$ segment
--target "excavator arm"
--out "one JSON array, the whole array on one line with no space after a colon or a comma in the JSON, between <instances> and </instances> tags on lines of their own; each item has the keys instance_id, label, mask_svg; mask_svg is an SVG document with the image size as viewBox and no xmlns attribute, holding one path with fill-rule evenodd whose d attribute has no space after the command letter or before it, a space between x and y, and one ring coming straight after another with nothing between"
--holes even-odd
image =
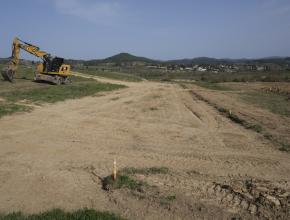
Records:
<instances>
[{"instance_id":1,"label":"excavator arm","mask_svg":"<svg viewBox=\"0 0 290 220\"><path fill-rule=\"evenodd\" d=\"M12 54L11 59L8 65L8 67L3 69L2 72L1 72L4 79L9 81L12 82L13 80L14 75L18 67L20 59L20 53L21 49L35 56L40 58L45 61L48 59L49 59L50 55L49 54L45 52L40 50L38 47L33 45L26 42L24 42L17 38L14 38L12 46Z\"/></svg>"}]
</instances>

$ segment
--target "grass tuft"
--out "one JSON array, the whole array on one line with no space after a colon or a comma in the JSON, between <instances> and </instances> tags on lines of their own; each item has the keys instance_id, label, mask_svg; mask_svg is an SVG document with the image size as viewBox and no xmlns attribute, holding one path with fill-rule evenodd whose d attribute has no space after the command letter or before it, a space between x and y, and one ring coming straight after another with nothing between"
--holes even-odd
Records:
<instances>
[{"instance_id":1,"label":"grass tuft","mask_svg":"<svg viewBox=\"0 0 290 220\"><path fill-rule=\"evenodd\" d=\"M176 200L176 196L175 195L171 195L169 196L161 197L159 202L161 206L168 208L173 201Z\"/></svg>"},{"instance_id":2,"label":"grass tuft","mask_svg":"<svg viewBox=\"0 0 290 220\"><path fill-rule=\"evenodd\" d=\"M121 175L118 175L116 180L114 181L112 176L111 175L104 178L103 181L103 189L106 190L117 189L126 188L132 190L143 191L143 188L148 186L148 184L146 182L140 181L133 179L127 175Z\"/></svg>"},{"instance_id":3,"label":"grass tuft","mask_svg":"<svg viewBox=\"0 0 290 220\"><path fill-rule=\"evenodd\" d=\"M204 88L211 89L211 90L226 91L230 91L234 89L232 89L227 87L219 84L218 83L214 83L202 81L197 81L193 83Z\"/></svg>"},{"instance_id":4,"label":"grass tuft","mask_svg":"<svg viewBox=\"0 0 290 220\"><path fill-rule=\"evenodd\" d=\"M149 184L143 181L135 180L129 175L140 174L148 175L153 174L165 174L169 173L169 169L165 167L151 167L149 168L125 168L121 170L115 181L113 179L111 175L104 178L103 181L103 189L107 190L125 188L132 190L136 190L140 192L146 187L149 187Z\"/></svg>"},{"instance_id":5,"label":"grass tuft","mask_svg":"<svg viewBox=\"0 0 290 220\"><path fill-rule=\"evenodd\" d=\"M282 146L278 149L281 151L288 152L290 152L290 144L286 144L284 143L280 145Z\"/></svg>"},{"instance_id":6,"label":"grass tuft","mask_svg":"<svg viewBox=\"0 0 290 220\"><path fill-rule=\"evenodd\" d=\"M257 124L252 124L244 126L248 129L250 129L256 131L257 133L261 133L263 130L262 126Z\"/></svg>"},{"instance_id":7,"label":"grass tuft","mask_svg":"<svg viewBox=\"0 0 290 220\"><path fill-rule=\"evenodd\" d=\"M123 172L130 175L135 174L147 174L145 175L154 174L167 174L169 173L169 169L166 167L151 167L149 168L125 168L124 167Z\"/></svg>"}]
</instances>

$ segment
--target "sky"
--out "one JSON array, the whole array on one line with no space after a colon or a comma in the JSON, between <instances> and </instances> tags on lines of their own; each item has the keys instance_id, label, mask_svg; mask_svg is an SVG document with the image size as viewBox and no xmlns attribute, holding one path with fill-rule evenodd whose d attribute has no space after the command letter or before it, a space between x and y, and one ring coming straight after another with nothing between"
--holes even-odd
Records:
<instances>
[{"instance_id":1,"label":"sky","mask_svg":"<svg viewBox=\"0 0 290 220\"><path fill-rule=\"evenodd\" d=\"M0 57L9 57L11 53L11 42L15 36L25 41L38 45L41 49L58 56L75 59L98 59L108 57L121 52L126 52L155 59L164 60L199 57L203 56L219 58L257 58L273 56L290 56L290 0L141 0L1 0L0 13ZM22 58L31 58L24 51Z\"/></svg>"}]
</instances>

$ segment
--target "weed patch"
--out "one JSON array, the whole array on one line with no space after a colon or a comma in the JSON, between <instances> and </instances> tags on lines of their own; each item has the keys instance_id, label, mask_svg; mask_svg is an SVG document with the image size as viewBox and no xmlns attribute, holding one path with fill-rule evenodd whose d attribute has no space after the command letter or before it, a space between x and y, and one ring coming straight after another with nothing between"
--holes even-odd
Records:
<instances>
[{"instance_id":1,"label":"weed patch","mask_svg":"<svg viewBox=\"0 0 290 220\"><path fill-rule=\"evenodd\" d=\"M4 116L4 115L8 115L12 114L16 112L24 112L29 111L33 108L28 106L18 104L10 103L3 102L2 104L0 101L0 118Z\"/></svg>"},{"instance_id":2,"label":"weed patch","mask_svg":"<svg viewBox=\"0 0 290 220\"><path fill-rule=\"evenodd\" d=\"M250 129L255 131L259 133L261 133L263 130L261 125L255 124L251 124L245 127L248 129Z\"/></svg>"},{"instance_id":3,"label":"weed patch","mask_svg":"<svg viewBox=\"0 0 290 220\"><path fill-rule=\"evenodd\" d=\"M150 107L150 109L149 107L150 111L155 111L159 109L156 107Z\"/></svg>"},{"instance_id":4,"label":"weed patch","mask_svg":"<svg viewBox=\"0 0 290 220\"><path fill-rule=\"evenodd\" d=\"M187 89L187 85L184 84L184 83L180 83L178 84L182 87L180 88Z\"/></svg>"},{"instance_id":5,"label":"weed patch","mask_svg":"<svg viewBox=\"0 0 290 220\"><path fill-rule=\"evenodd\" d=\"M241 118L237 115L232 113L228 110L223 108L218 108L217 106L217 110L218 110L224 115L230 119L232 121L243 126L244 128L252 130L258 133L261 133L262 131L263 130L261 125L256 124L252 124Z\"/></svg>"},{"instance_id":6,"label":"weed patch","mask_svg":"<svg viewBox=\"0 0 290 220\"><path fill-rule=\"evenodd\" d=\"M289 152L290 152L290 144L288 144L282 143L280 148L279 149L280 151Z\"/></svg>"},{"instance_id":7,"label":"weed patch","mask_svg":"<svg viewBox=\"0 0 290 220\"><path fill-rule=\"evenodd\" d=\"M225 86L221 85L217 83L206 82L202 81L197 81L193 83L204 88L213 90L226 91L231 91L232 89Z\"/></svg>"},{"instance_id":8,"label":"weed patch","mask_svg":"<svg viewBox=\"0 0 290 220\"><path fill-rule=\"evenodd\" d=\"M171 204L175 199L176 201L176 196L174 195L168 195L170 196L166 196L160 197L160 200L159 201L160 205L166 208L169 208Z\"/></svg>"},{"instance_id":9,"label":"weed patch","mask_svg":"<svg viewBox=\"0 0 290 220\"><path fill-rule=\"evenodd\" d=\"M89 69L77 69L75 70L86 74L97 76L114 79L119 80L134 82L138 82L143 80L140 77L130 74L118 72L108 71L102 71L91 68L87 68Z\"/></svg>"},{"instance_id":10,"label":"weed patch","mask_svg":"<svg viewBox=\"0 0 290 220\"><path fill-rule=\"evenodd\" d=\"M118 175L116 180L114 181L112 176L111 175L104 178L103 181L103 189L106 190L118 189L125 188L132 190L143 191L143 188L148 186L148 184L147 183L142 181L138 181L134 179L127 175L119 174L121 175Z\"/></svg>"},{"instance_id":11,"label":"weed patch","mask_svg":"<svg viewBox=\"0 0 290 220\"><path fill-rule=\"evenodd\" d=\"M26 91L18 91L20 90L9 92L3 93L0 95L7 100L13 102L26 99L33 102L54 103L59 101L63 101L67 99L73 99L80 98L86 96L91 96L98 92L103 91L109 91L125 87L121 85L107 84L100 83L94 82L79 82L79 83L68 85L51 86L31 89Z\"/></svg>"},{"instance_id":12,"label":"weed patch","mask_svg":"<svg viewBox=\"0 0 290 220\"><path fill-rule=\"evenodd\" d=\"M251 92L241 96L241 99L245 101L250 104L267 109L272 112L276 114L279 114L283 116L290 117L290 107L289 102L285 96L283 95L273 93L259 92Z\"/></svg>"},{"instance_id":13,"label":"weed patch","mask_svg":"<svg viewBox=\"0 0 290 220\"><path fill-rule=\"evenodd\" d=\"M94 220L98 219L99 220L120 220L124 219L119 216L112 213L106 212L101 212L91 209L84 209L73 212L66 212L62 210L58 209L53 209L53 210L45 212L38 214L26 215L20 212L11 213L6 215L0 214L0 220Z\"/></svg>"},{"instance_id":14,"label":"weed patch","mask_svg":"<svg viewBox=\"0 0 290 220\"><path fill-rule=\"evenodd\" d=\"M123 172L129 175L136 174L143 174L147 175L152 174L167 174L169 173L169 169L166 167L151 167L149 168L125 168L124 167Z\"/></svg>"},{"instance_id":15,"label":"weed patch","mask_svg":"<svg viewBox=\"0 0 290 220\"><path fill-rule=\"evenodd\" d=\"M149 184L143 181L136 180L135 178L131 177L131 175L138 174L150 175L151 174L165 174L169 173L169 169L165 167L151 167L149 168L125 168L119 172L119 175L118 175L116 180L114 181L112 175L108 176L103 179L103 188L104 190L108 190L126 188L132 190L138 191L140 192L149 187Z\"/></svg>"}]
</instances>

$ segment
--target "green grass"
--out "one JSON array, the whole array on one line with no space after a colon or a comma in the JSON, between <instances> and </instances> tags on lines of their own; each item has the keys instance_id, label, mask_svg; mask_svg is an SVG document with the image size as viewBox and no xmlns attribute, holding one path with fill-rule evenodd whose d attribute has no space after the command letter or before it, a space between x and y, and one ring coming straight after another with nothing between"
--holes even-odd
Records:
<instances>
[{"instance_id":1,"label":"green grass","mask_svg":"<svg viewBox=\"0 0 290 220\"><path fill-rule=\"evenodd\" d=\"M12 103L0 102L0 118L6 115L8 115L12 114L16 112L22 112L31 110L32 108L28 106L17 104Z\"/></svg>"},{"instance_id":2,"label":"green grass","mask_svg":"<svg viewBox=\"0 0 290 220\"><path fill-rule=\"evenodd\" d=\"M123 171L124 173L129 174L147 174L145 175L154 174L167 174L169 173L169 169L166 167L152 167L148 168L124 168Z\"/></svg>"},{"instance_id":3,"label":"green grass","mask_svg":"<svg viewBox=\"0 0 290 220\"><path fill-rule=\"evenodd\" d=\"M176 197L175 195L169 195L171 196L167 196L164 198L168 201L173 201L177 198Z\"/></svg>"},{"instance_id":4,"label":"green grass","mask_svg":"<svg viewBox=\"0 0 290 220\"><path fill-rule=\"evenodd\" d=\"M176 196L174 195L168 195L170 196L160 197L160 201L159 202L161 206L166 207L168 208L175 199L176 201Z\"/></svg>"},{"instance_id":5,"label":"green grass","mask_svg":"<svg viewBox=\"0 0 290 220\"><path fill-rule=\"evenodd\" d=\"M114 189L127 188L133 190L138 190L138 191L142 190L142 188L150 186L146 183L146 182L133 179L130 175L139 174L149 175L152 174L165 174L169 173L169 169L165 167L160 167L140 168L133 168L129 167L131 168L125 168L121 170L115 181L113 180L112 176L108 176L103 179L103 188L108 190L110 189Z\"/></svg>"},{"instance_id":6,"label":"green grass","mask_svg":"<svg viewBox=\"0 0 290 220\"><path fill-rule=\"evenodd\" d=\"M232 89L225 86L221 85L217 83L206 82L202 81L198 81L193 83L195 84L204 88L205 88L213 90L226 91L231 91Z\"/></svg>"},{"instance_id":7,"label":"green grass","mask_svg":"<svg viewBox=\"0 0 290 220\"><path fill-rule=\"evenodd\" d=\"M282 95L272 93L258 92L251 92L241 96L242 99L248 103L263 108L267 109L272 112L276 114L279 114L283 116L290 117L290 105L289 101L287 101L286 97Z\"/></svg>"},{"instance_id":8,"label":"green grass","mask_svg":"<svg viewBox=\"0 0 290 220\"><path fill-rule=\"evenodd\" d=\"M62 210L58 209L54 209L52 210L37 214L26 215L20 212L13 213L4 215L5 214L0 214L0 220L121 220L124 219L117 215L107 212L100 212L95 210L89 209L84 209L73 212L66 212Z\"/></svg>"},{"instance_id":9,"label":"green grass","mask_svg":"<svg viewBox=\"0 0 290 220\"><path fill-rule=\"evenodd\" d=\"M127 175L121 175L123 174L119 175L118 175L116 180L114 181L112 177L113 176L108 176L103 179L103 188L107 190L113 189L117 189L126 188L131 190L135 190L142 191L142 188L147 187L148 185L147 183L142 181L138 181L134 179Z\"/></svg>"},{"instance_id":10,"label":"green grass","mask_svg":"<svg viewBox=\"0 0 290 220\"><path fill-rule=\"evenodd\" d=\"M263 130L262 126L258 124L250 124L245 127L248 129L250 129L256 131L257 133L261 133Z\"/></svg>"},{"instance_id":11,"label":"green grass","mask_svg":"<svg viewBox=\"0 0 290 220\"><path fill-rule=\"evenodd\" d=\"M102 71L91 68L87 68L89 69L76 69L76 71L83 73L92 75L97 76L113 79L118 80L124 81L137 82L142 81L142 78L139 77L134 75L125 73L110 71Z\"/></svg>"},{"instance_id":12,"label":"green grass","mask_svg":"<svg viewBox=\"0 0 290 220\"><path fill-rule=\"evenodd\" d=\"M216 107L218 111L219 111L224 115L234 122L241 125L247 129L253 130L254 131L258 133L261 133L263 130L262 126L258 124L252 124L241 118L237 115L232 113L230 113L230 111L225 109L221 107Z\"/></svg>"},{"instance_id":13,"label":"green grass","mask_svg":"<svg viewBox=\"0 0 290 220\"><path fill-rule=\"evenodd\" d=\"M33 108L17 103L22 100L26 100L30 103L36 104L49 103L54 103L59 101L63 101L67 99L73 99L80 98L86 96L92 96L99 92L104 91L109 91L126 87L122 85L108 84L100 83L96 81L91 79L87 79L79 77L71 76L72 83L67 85L60 85L58 86L45 83L39 83L33 82L34 73L33 75L34 68L28 66L20 65L15 76L14 84L6 81L0 80L0 99L4 99L0 101L0 117L18 112L28 111ZM6 65L0 65L0 69Z\"/></svg>"},{"instance_id":14,"label":"green grass","mask_svg":"<svg viewBox=\"0 0 290 220\"><path fill-rule=\"evenodd\" d=\"M282 143L280 148L279 149L280 151L289 152L290 152L290 144L288 144Z\"/></svg>"},{"instance_id":15,"label":"green grass","mask_svg":"<svg viewBox=\"0 0 290 220\"><path fill-rule=\"evenodd\" d=\"M67 85L61 85L57 86L53 85L49 86L45 86L41 88L35 88L25 91L17 91L7 92L0 94L0 96L4 97L7 101L13 102L21 100L27 100L38 103L54 103L59 101L63 101L67 99L73 99L80 98L86 96L91 96L101 91L109 91L125 87L121 85L107 84L100 83L92 81L93 82L81 82L73 84Z\"/></svg>"}]
</instances>

